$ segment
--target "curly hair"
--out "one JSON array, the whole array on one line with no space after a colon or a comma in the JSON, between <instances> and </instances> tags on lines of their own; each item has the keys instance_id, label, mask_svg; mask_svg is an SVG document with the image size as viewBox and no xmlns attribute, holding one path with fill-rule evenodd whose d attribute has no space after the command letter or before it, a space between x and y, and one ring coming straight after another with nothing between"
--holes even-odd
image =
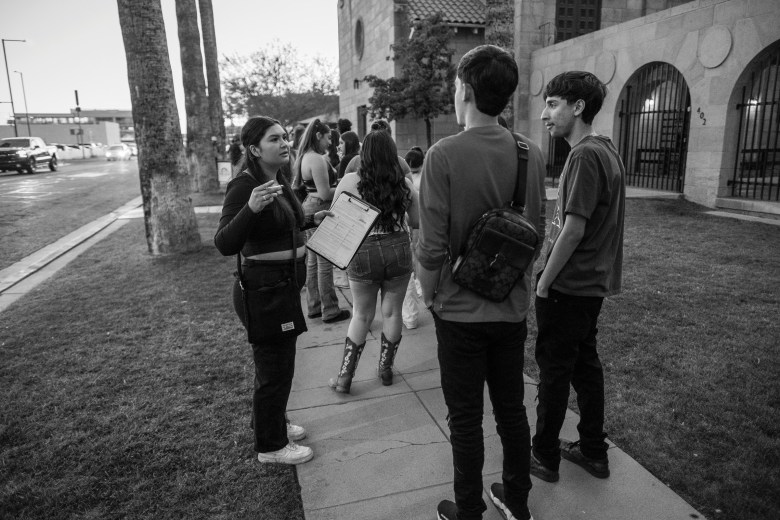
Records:
<instances>
[{"instance_id":1,"label":"curly hair","mask_svg":"<svg viewBox=\"0 0 780 520\"><path fill-rule=\"evenodd\" d=\"M376 130L371 132L365 137L361 151L361 164L357 173L359 177L357 188L361 197L380 209L380 215L377 220L376 229L388 232L392 232L402 226L404 216L412 200L411 191L406 183L406 179L398 161L397 150L392 138L386 131Z\"/></svg>"}]
</instances>

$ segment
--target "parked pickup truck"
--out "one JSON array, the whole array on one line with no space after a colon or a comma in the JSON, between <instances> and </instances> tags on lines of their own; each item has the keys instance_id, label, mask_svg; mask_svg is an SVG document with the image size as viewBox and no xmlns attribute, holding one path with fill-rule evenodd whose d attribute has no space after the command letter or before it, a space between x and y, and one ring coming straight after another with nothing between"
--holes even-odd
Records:
<instances>
[{"instance_id":1,"label":"parked pickup truck","mask_svg":"<svg viewBox=\"0 0 780 520\"><path fill-rule=\"evenodd\" d=\"M58 163L56 146L49 146L39 137L15 137L0 139L0 172L15 170L21 173L25 171L31 174L35 172L38 167L47 166L52 171L57 171Z\"/></svg>"}]
</instances>

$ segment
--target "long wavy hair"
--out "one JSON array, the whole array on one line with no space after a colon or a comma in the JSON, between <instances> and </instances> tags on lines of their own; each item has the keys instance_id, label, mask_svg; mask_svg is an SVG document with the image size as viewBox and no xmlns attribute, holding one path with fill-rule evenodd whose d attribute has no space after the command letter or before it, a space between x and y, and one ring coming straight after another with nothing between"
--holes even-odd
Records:
<instances>
[{"instance_id":1,"label":"long wavy hair","mask_svg":"<svg viewBox=\"0 0 780 520\"><path fill-rule=\"evenodd\" d=\"M318 154L322 155L327 151L320 146L319 139L316 134L330 134L330 128L318 119L316 119L307 126L301 139L299 147L293 168L293 174L294 178L293 183L293 188L299 188L303 182L301 174L301 166L304 155L309 151L314 151Z\"/></svg>"},{"instance_id":2,"label":"long wavy hair","mask_svg":"<svg viewBox=\"0 0 780 520\"><path fill-rule=\"evenodd\" d=\"M257 116L249 119L243 127L241 134L241 141L244 147L244 156L243 161L249 173L261 184L273 180L264 171L259 163L259 159L250 152L250 145L258 146L268 129L275 125L281 125L280 121L264 116ZM275 178L283 187L282 196L276 198L276 203L271 205L274 217L278 221L283 222L287 225L300 227L304 220L304 214L301 204L292 191L288 177L284 173L285 164L276 173Z\"/></svg>"},{"instance_id":3,"label":"long wavy hair","mask_svg":"<svg viewBox=\"0 0 780 520\"><path fill-rule=\"evenodd\" d=\"M357 172L359 177L357 188L360 196L368 202L379 208L381 212L376 225L380 230L391 232L402 227L404 215L412 200L411 191L406 183L406 178L399 164L396 146L390 135L385 130L377 130L371 132L365 137L360 154L361 158L361 165Z\"/></svg>"}]
</instances>

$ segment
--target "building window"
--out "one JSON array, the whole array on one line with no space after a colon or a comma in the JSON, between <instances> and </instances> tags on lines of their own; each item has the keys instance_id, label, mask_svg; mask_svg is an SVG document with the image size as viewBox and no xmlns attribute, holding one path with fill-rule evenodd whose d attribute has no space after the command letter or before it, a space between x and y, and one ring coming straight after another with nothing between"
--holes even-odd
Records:
<instances>
[{"instance_id":1,"label":"building window","mask_svg":"<svg viewBox=\"0 0 780 520\"><path fill-rule=\"evenodd\" d=\"M362 59L363 54L364 50L364 28L363 24L362 19L358 19L356 23L355 30L355 39L354 43L355 47L355 54L357 55L358 59Z\"/></svg>"},{"instance_id":2,"label":"building window","mask_svg":"<svg viewBox=\"0 0 780 520\"><path fill-rule=\"evenodd\" d=\"M598 30L600 26L601 0L557 0L556 9L556 25L557 29L556 42L560 42L586 34Z\"/></svg>"}]
</instances>

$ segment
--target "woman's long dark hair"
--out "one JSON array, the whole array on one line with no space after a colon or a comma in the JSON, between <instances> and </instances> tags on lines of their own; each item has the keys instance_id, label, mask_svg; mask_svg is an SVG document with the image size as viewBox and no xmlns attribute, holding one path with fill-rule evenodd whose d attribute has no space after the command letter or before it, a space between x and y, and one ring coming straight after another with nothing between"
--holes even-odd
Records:
<instances>
[{"instance_id":1,"label":"woman's long dark hair","mask_svg":"<svg viewBox=\"0 0 780 520\"><path fill-rule=\"evenodd\" d=\"M411 191L406 183L406 179L398 161L397 149L390 135L386 131L380 130L371 132L365 137L360 154L361 158L361 165L358 171L359 180L357 186L360 196L368 202L378 207L381 211L377 221L377 226L380 230L391 232L401 227L405 213L412 200Z\"/></svg>"},{"instance_id":2,"label":"woman's long dark hair","mask_svg":"<svg viewBox=\"0 0 780 520\"><path fill-rule=\"evenodd\" d=\"M243 127L241 134L241 141L244 147L244 164L251 175L261 184L273 180L263 170L259 163L259 159L250 152L250 145L258 146L268 129L275 125L281 126L280 121L264 116L257 116L249 119ZM300 203L293 193L287 176L282 173L282 168L276 172L276 179L283 187L282 196L276 198L276 203L271 205L274 217L278 222L283 222L287 225L299 227L303 225L304 213Z\"/></svg>"},{"instance_id":3,"label":"woman's long dark hair","mask_svg":"<svg viewBox=\"0 0 780 520\"><path fill-rule=\"evenodd\" d=\"M357 155L360 150L360 144L358 136L354 131L348 131L341 134L340 138L344 143L344 156Z\"/></svg>"}]
</instances>

